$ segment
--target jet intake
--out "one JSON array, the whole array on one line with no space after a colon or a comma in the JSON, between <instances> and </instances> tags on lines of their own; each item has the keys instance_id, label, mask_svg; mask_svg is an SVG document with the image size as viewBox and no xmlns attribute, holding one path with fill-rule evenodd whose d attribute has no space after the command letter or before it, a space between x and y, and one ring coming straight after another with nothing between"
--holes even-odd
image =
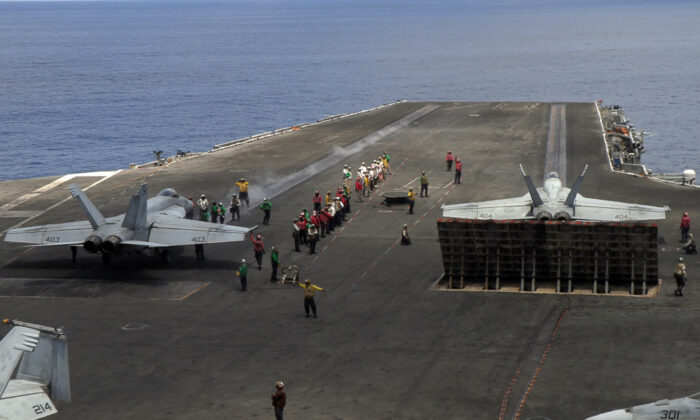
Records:
<instances>
[{"instance_id":1,"label":"jet intake","mask_svg":"<svg viewBox=\"0 0 700 420\"><path fill-rule=\"evenodd\" d=\"M553 218L551 213L547 211L542 211L538 213L537 212L536 219L542 221L552 220Z\"/></svg>"},{"instance_id":2,"label":"jet intake","mask_svg":"<svg viewBox=\"0 0 700 420\"><path fill-rule=\"evenodd\" d=\"M88 252L92 253L96 253L101 250L103 243L102 238L96 235L91 235L87 237L83 244L83 248Z\"/></svg>"},{"instance_id":3,"label":"jet intake","mask_svg":"<svg viewBox=\"0 0 700 420\"><path fill-rule=\"evenodd\" d=\"M564 211L559 211L561 212L557 212L554 216L554 220L561 221L570 221L571 217L570 214Z\"/></svg>"},{"instance_id":4,"label":"jet intake","mask_svg":"<svg viewBox=\"0 0 700 420\"><path fill-rule=\"evenodd\" d=\"M120 249L122 240L119 236L113 235L109 235L105 240L102 246L102 250L107 253L118 253Z\"/></svg>"}]
</instances>

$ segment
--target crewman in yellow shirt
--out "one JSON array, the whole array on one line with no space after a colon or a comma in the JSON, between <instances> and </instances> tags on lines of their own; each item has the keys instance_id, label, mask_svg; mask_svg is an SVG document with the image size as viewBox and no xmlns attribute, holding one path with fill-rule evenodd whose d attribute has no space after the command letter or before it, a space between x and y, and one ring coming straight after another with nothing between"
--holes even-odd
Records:
<instances>
[{"instance_id":1,"label":"crewman in yellow shirt","mask_svg":"<svg viewBox=\"0 0 700 420\"><path fill-rule=\"evenodd\" d=\"M413 214L413 210L415 202L416 195L412 187L410 188L409 189L408 195L409 205L409 214Z\"/></svg>"},{"instance_id":2,"label":"crewman in yellow shirt","mask_svg":"<svg viewBox=\"0 0 700 420\"><path fill-rule=\"evenodd\" d=\"M316 290L324 292L326 290L322 288L311 283L309 279L306 279L304 284L297 282L298 286L304 289L304 308L306 313L306 317L309 317L309 308L310 306L314 318L317 318L317 312L314 298Z\"/></svg>"},{"instance_id":3,"label":"crewman in yellow shirt","mask_svg":"<svg viewBox=\"0 0 700 420\"><path fill-rule=\"evenodd\" d=\"M245 202L247 207L249 207L249 199L248 194L249 182L247 181L243 178L242 178L237 182L234 184L237 185L239 189L239 198L241 202Z\"/></svg>"}]
</instances>

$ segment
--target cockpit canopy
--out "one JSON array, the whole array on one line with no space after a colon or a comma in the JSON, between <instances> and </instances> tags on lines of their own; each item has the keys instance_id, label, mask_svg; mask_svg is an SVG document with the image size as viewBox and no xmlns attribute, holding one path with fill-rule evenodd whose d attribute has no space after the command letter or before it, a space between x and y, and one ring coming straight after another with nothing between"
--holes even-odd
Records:
<instances>
[{"instance_id":1,"label":"cockpit canopy","mask_svg":"<svg viewBox=\"0 0 700 420\"><path fill-rule=\"evenodd\" d=\"M557 172L550 172L546 175L545 179L559 178L559 176Z\"/></svg>"},{"instance_id":2,"label":"cockpit canopy","mask_svg":"<svg viewBox=\"0 0 700 420\"><path fill-rule=\"evenodd\" d=\"M174 189L170 188L165 188L167 189L164 189L158 193L158 196L170 197L174 198L178 198L180 196L179 195Z\"/></svg>"}]
</instances>

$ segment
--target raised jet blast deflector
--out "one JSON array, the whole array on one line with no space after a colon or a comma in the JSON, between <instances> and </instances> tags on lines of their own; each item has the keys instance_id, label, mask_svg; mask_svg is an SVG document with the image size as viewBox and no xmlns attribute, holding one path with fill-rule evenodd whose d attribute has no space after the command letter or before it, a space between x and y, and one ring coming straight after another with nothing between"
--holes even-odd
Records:
<instances>
[{"instance_id":1,"label":"raised jet blast deflector","mask_svg":"<svg viewBox=\"0 0 700 420\"><path fill-rule=\"evenodd\" d=\"M572 189L564 187L557 173L553 172L547 175L542 188L535 188L530 177L526 174L521 164L520 168L526 182L528 192L525 196L480 202L446 205L442 206L444 218L454 218L488 220L556 220L565 221L576 220L605 222L644 221L665 219L666 213L670 210L667 206L661 207L587 198L578 193L587 169L587 165L576 181Z\"/></svg>"}]
</instances>

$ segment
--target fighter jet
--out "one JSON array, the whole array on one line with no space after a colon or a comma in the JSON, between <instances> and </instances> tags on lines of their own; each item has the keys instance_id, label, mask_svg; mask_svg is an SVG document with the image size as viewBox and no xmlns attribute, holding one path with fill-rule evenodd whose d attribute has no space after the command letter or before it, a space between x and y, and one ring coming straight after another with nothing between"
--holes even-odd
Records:
<instances>
[{"instance_id":1,"label":"fighter jet","mask_svg":"<svg viewBox=\"0 0 700 420\"><path fill-rule=\"evenodd\" d=\"M24 420L37 419L56 414L57 410L52 400L63 401L71 401L66 337L62 329L27 323L20 321L7 319L2 322L13 327L0 343L0 419Z\"/></svg>"},{"instance_id":2,"label":"fighter jet","mask_svg":"<svg viewBox=\"0 0 700 420\"><path fill-rule=\"evenodd\" d=\"M533 219L538 220L558 220L562 221L577 220L617 222L665 219L668 207L659 207L587 198L581 196L578 192L586 172L588 165L586 165L581 175L577 179L571 189L565 187L556 172L551 172L546 175L543 188L535 188L531 179L520 164L521 171L528 189L528 193L520 197L480 202L449 205L442 205L444 218L457 218L491 220Z\"/></svg>"},{"instance_id":3,"label":"fighter jet","mask_svg":"<svg viewBox=\"0 0 700 420\"><path fill-rule=\"evenodd\" d=\"M670 400L666 399L651 403L624 409L620 409L608 412L587 418L586 420L647 420L670 419L695 420L700 420L700 393L698 393L687 397Z\"/></svg>"},{"instance_id":4,"label":"fighter jet","mask_svg":"<svg viewBox=\"0 0 700 420\"><path fill-rule=\"evenodd\" d=\"M147 199L147 185L143 184L132 198L126 213L106 219L76 184L70 184L69 189L73 197L78 200L89 220L24 228L10 229L5 236L5 241L31 244L35 246L69 246L73 247L82 246L88 253L101 253L104 263L108 264L111 256L151 248L155 249L162 259L167 262L168 254L167 247L242 241L253 228L240 227L185 219L186 212L192 212L193 204L189 199L182 197L172 188L166 188L151 199Z\"/></svg>"}]
</instances>

